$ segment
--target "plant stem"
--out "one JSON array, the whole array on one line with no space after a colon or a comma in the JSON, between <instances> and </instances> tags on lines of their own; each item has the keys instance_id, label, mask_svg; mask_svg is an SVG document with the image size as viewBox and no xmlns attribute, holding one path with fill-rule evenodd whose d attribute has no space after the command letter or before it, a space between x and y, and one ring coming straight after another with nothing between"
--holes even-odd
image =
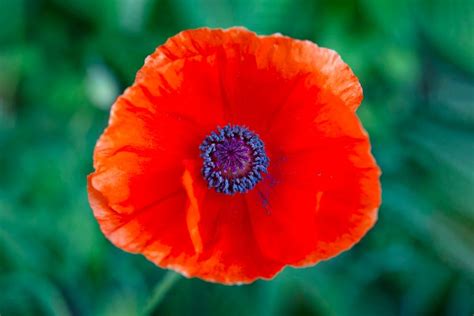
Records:
<instances>
[{"instance_id":1,"label":"plant stem","mask_svg":"<svg viewBox=\"0 0 474 316\"><path fill-rule=\"evenodd\" d=\"M157 308L168 292L180 277L181 276L173 271L168 271L160 282L156 286L153 290L151 295L145 307L144 311L144 315L152 315L153 311Z\"/></svg>"}]
</instances>

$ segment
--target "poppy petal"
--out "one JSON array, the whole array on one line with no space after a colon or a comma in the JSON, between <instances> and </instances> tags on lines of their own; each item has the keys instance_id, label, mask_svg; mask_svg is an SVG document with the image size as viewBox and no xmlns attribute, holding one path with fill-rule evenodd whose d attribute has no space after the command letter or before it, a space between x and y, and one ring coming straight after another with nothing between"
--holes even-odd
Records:
<instances>
[{"instance_id":1,"label":"poppy petal","mask_svg":"<svg viewBox=\"0 0 474 316\"><path fill-rule=\"evenodd\" d=\"M359 81L347 64L345 64L337 53L329 49L319 47L315 44L308 41L295 40L278 34L259 37L254 33L242 28L232 28L225 30L215 30L204 28L200 29L184 31L170 39L147 58L146 63L137 76L137 81L151 84L167 69L181 68L178 64L194 60L206 65L205 69L195 69L186 75L187 81L191 82L200 95L214 95L219 92L225 111L224 115L227 121L248 125L259 125L269 117L275 114L299 80L303 77L310 77L309 87L318 87L330 91L353 111L358 107L362 99L362 91ZM215 67L220 71L214 75L220 78L219 86L215 86L202 78L196 83L191 78ZM210 115L218 109L212 101L201 105L193 104L192 109L199 109ZM159 86L155 84L151 89L157 90Z\"/></svg>"},{"instance_id":2,"label":"poppy petal","mask_svg":"<svg viewBox=\"0 0 474 316\"><path fill-rule=\"evenodd\" d=\"M257 278L270 278L282 268L283 264L269 259L263 256L255 242L250 221L247 203L243 195L227 196L209 190L200 176L197 162L187 162L187 168L183 177L183 182L188 195L187 222L189 231L196 253L195 257L181 258L182 262L171 264L175 266L182 266L178 268L189 276L197 276L210 281L229 284L253 282Z\"/></svg>"},{"instance_id":3,"label":"poppy petal","mask_svg":"<svg viewBox=\"0 0 474 316\"><path fill-rule=\"evenodd\" d=\"M329 258L349 248L360 239L375 224L377 209L380 203L379 169L370 153L370 146L365 132L356 118L346 106L335 103L323 103L302 105L298 108L307 115L301 117L297 112L292 119L285 119L287 129L275 133L273 137L278 140L278 146L271 146L271 169L265 181L257 186L257 192L251 192L248 196L253 207L252 214L259 244L267 256L298 266L313 264L320 260Z\"/></svg>"},{"instance_id":4,"label":"poppy petal","mask_svg":"<svg viewBox=\"0 0 474 316\"><path fill-rule=\"evenodd\" d=\"M150 114L154 110L150 101L140 94L140 89L134 86L126 91L114 104L109 126L99 140L94 151L94 164L96 171L91 178L91 183L94 188L106 196L109 202L109 206L119 212L130 212L152 203L154 199L158 199L181 186L180 179L183 168L181 160L188 156L197 155L198 150L194 145L201 137L202 131L188 122L160 113ZM133 95L133 103L128 99Z\"/></svg>"},{"instance_id":5,"label":"poppy petal","mask_svg":"<svg viewBox=\"0 0 474 316\"><path fill-rule=\"evenodd\" d=\"M316 228L315 218L316 208L316 195L312 191L292 186L273 184L271 180L266 180L255 189L246 195L247 202L257 243L261 252L267 257L273 260L282 262L286 264L300 260L313 250L316 237L314 233Z\"/></svg>"},{"instance_id":6,"label":"poppy petal","mask_svg":"<svg viewBox=\"0 0 474 316\"><path fill-rule=\"evenodd\" d=\"M205 128L207 132L213 129L218 125L225 124L224 109L220 78L218 58L214 55L198 55L192 57L174 60L159 67L153 67L156 58L163 59L160 57L149 57L145 65L137 76L136 82L152 102L157 109L179 117L180 119L192 121L198 126Z\"/></svg>"},{"instance_id":7,"label":"poppy petal","mask_svg":"<svg viewBox=\"0 0 474 316\"><path fill-rule=\"evenodd\" d=\"M185 202L185 196L184 191L180 190L171 193L154 202L154 203L128 214L119 213L109 207L107 199L102 193L95 189L91 182L91 177L89 177L88 188L90 202L94 211L94 215L99 223L102 231L113 244L129 252L136 253L152 250L162 258L176 254L187 253L192 253L192 244L186 233L186 228L184 218L184 213L177 213L175 209L183 209Z\"/></svg>"}]
</instances>

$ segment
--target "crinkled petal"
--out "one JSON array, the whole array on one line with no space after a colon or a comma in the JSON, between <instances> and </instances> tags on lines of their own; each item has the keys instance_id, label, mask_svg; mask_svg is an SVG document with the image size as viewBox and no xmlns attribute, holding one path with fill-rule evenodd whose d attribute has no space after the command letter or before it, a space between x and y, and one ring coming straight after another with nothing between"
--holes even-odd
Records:
<instances>
[{"instance_id":1,"label":"crinkled petal","mask_svg":"<svg viewBox=\"0 0 474 316\"><path fill-rule=\"evenodd\" d=\"M271 167L268 175L263 182L257 185L256 190L248 195L249 204L254 205L251 214L260 247L269 257L297 266L313 264L320 260L328 258L348 249L361 239L375 223L381 195L379 178L380 172L370 152L370 145L366 134L355 115L342 104L321 102L318 106L310 103L300 105L301 116L296 112L294 117L286 119L288 128L274 131L273 136L276 140L269 149L271 156Z\"/></svg>"},{"instance_id":2,"label":"crinkled petal","mask_svg":"<svg viewBox=\"0 0 474 316\"><path fill-rule=\"evenodd\" d=\"M227 196L208 189L199 172L199 162L188 162L186 171L183 176L183 184L186 189L188 198L187 211L187 222L188 232L191 237L195 252L193 256L182 255L178 260L168 258L159 264L173 267L188 276L204 278L209 281L227 284L249 283L258 278L271 278L283 267L282 263L268 258L262 254L256 242L248 210L249 206L243 195Z\"/></svg>"}]
</instances>

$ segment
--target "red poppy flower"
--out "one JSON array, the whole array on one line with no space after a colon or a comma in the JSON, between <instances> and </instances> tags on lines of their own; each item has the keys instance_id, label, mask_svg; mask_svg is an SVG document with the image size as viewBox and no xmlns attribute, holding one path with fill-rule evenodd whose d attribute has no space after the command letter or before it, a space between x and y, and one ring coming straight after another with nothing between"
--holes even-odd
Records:
<instances>
[{"instance_id":1,"label":"red poppy flower","mask_svg":"<svg viewBox=\"0 0 474 316\"><path fill-rule=\"evenodd\" d=\"M380 172L370 152L370 142L355 113L362 99L362 90L357 78L336 52L317 46L311 42L296 40L280 35L260 36L241 28L214 30L205 28L183 32L171 38L147 58L135 81L113 105L109 125L97 143L94 154L95 171L87 178L90 204L105 236L116 246L133 253L140 253L159 266L175 270L187 276L228 284L251 282L258 278L271 278L285 266L304 267L335 256L356 244L375 223L381 195L379 179Z\"/></svg>"}]
</instances>

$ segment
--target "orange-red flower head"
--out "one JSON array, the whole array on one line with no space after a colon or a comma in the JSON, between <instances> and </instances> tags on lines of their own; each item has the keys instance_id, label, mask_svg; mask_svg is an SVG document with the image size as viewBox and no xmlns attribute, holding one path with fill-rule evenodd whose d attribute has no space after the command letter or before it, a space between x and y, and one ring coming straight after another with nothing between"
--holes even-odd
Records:
<instances>
[{"instance_id":1,"label":"orange-red flower head","mask_svg":"<svg viewBox=\"0 0 474 316\"><path fill-rule=\"evenodd\" d=\"M88 189L91 206L103 232L112 243L129 252L140 253L159 266L175 270L187 276L228 284L251 282L258 278L271 278L286 265L297 267L308 266L336 255L357 243L376 221L381 193L379 179L380 172L370 152L370 142L355 113L362 99L362 91L358 80L349 68L334 51L319 47L310 42L291 39L280 35L260 36L241 28L214 30L205 28L183 32L171 38L147 58L135 81L113 105L109 125L97 143L94 154L94 171L88 178Z\"/></svg>"}]
</instances>

